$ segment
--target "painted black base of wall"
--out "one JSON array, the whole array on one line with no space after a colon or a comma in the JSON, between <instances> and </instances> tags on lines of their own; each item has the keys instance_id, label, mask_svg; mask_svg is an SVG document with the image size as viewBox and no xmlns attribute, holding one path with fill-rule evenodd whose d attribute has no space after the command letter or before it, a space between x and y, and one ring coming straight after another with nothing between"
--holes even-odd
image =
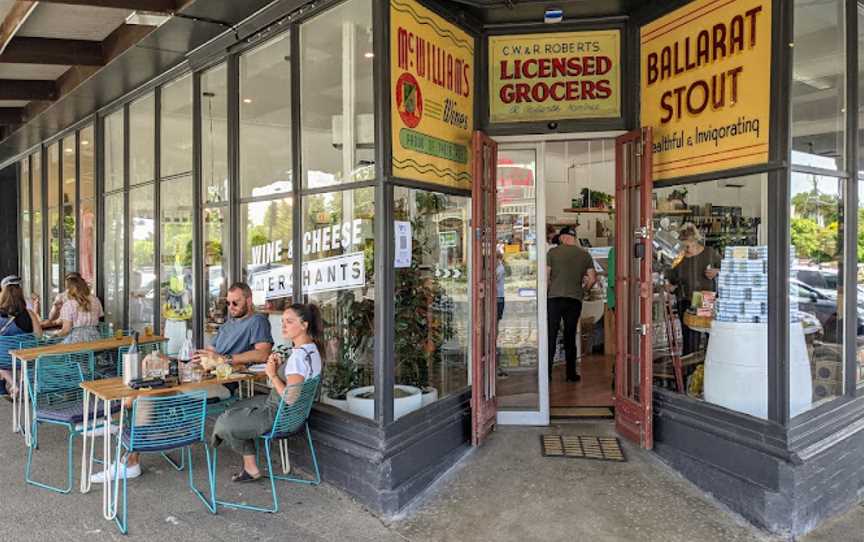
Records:
<instances>
[{"instance_id":1,"label":"painted black base of wall","mask_svg":"<svg viewBox=\"0 0 864 542\"><path fill-rule=\"evenodd\" d=\"M655 452L686 478L753 523L773 533L798 536L809 532L824 520L849 508L864 496L864 423L854 424L820 445L817 452L802 458L800 454L788 452L785 447L766 442L767 438L756 439L725 431L722 425L705 424L699 417L683 415L687 410L704 408L704 403L656 389L654 420Z\"/></svg>"},{"instance_id":2,"label":"painted black base of wall","mask_svg":"<svg viewBox=\"0 0 864 542\"><path fill-rule=\"evenodd\" d=\"M369 420L361 419L329 406L317 405L310 419L313 439L323 480L347 492L376 514L386 517L396 514L429 486L464 455L470 448L470 390L447 397L424 409L407 415L385 429L380 428ZM309 471L312 463L303 439L294 437L291 442L292 462Z\"/></svg>"}]
</instances>

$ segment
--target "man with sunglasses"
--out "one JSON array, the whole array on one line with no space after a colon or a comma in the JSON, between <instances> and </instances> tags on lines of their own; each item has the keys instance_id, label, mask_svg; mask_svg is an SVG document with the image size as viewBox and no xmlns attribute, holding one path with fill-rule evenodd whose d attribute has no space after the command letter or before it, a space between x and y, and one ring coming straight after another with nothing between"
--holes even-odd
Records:
<instances>
[{"instance_id":1,"label":"man with sunglasses","mask_svg":"<svg viewBox=\"0 0 864 542\"><path fill-rule=\"evenodd\" d=\"M228 306L229 318L220 328L211 346L194 354L193 359L200 362L203 357L216 355L220 357L219 361L242 367L249 364L266 363L274 343L269 322L265 315L255 312L251 289L246 283L236 282L229 288L226 298Z\"/></svg>"}]
</instances>

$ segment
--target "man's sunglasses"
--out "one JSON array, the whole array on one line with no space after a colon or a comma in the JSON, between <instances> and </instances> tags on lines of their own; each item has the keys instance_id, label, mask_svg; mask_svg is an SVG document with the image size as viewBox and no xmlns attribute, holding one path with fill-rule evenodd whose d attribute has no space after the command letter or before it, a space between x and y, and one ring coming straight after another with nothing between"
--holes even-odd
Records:
<instances>
[{"instance_id":1,"label":"man's sunglasses","mask_svg":"<svg viewBox=\"0 0 864 542\"><path fill-rule=\"evenodd\" d=\"M228 303L230 306L239 307L241 303L240 301L230 300L228 300Z\"/></svg>"}]
</instances>

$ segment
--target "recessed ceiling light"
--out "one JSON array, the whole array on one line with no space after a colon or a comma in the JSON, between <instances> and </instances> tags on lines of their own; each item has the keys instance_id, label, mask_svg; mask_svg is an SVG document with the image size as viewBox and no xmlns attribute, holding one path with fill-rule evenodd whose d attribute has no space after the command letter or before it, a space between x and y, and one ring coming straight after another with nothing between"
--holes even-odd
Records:
<instances>
[{"instance_id":1,"label":"recessed ceiling light","mask_svg":"<svg viewBox=\"0 0 864 542\"><path fill-rule=\"evenodd\" d=\"M244 98L243 101L243 103L248 104L252 103L252 99L248 98Z\"/></svg>"},{"instance_id":2,"label":"recessed ceiling light","mask_svg":"<svg viewBox=\"0 0 864 542\"><path fill-rule=\"evenodd\" d=\"M364 55L365 58L370 59L374 57L374 53L370 52L366 52Z\"/></svg>"},{"instance_id":3,"label":"recessed ceiling light","mask_svg":"<svg viewBox=\"0 0 864 542\"><path fill-rule=\"evenodd\" d=\"M89 145L89 141L87 140L82 140L81 143L81 145L85 145L83 146Z\"/></svg>"},{"instance_id":4,"label":"recessed ceiling light","mask_svg":"<svg viewBox=\"0 0 864 542\"><path fill-rule=\"evenodd\" d=\"M64 149L66 153L72 153L73 151L74 150L70 148L66 148Z\"/></svg>"}]
</instances>

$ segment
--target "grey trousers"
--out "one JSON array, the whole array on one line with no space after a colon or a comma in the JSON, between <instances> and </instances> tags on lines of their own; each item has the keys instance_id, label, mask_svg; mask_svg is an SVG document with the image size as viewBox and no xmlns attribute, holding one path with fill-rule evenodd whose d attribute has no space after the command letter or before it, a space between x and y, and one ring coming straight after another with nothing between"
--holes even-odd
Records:
<instances>
[{"instance_id":1,"label":"grey trousers","mask_svg":"<svg viewBox=\"0 0 864 542\"><path fill-rule=\"evenodd\" d=\"M261 395L242 402L222 414L216 420L211 442L215 448L223 442L227 443L230 448L241 455L252 455L256 454L255 439L269 431L272 427L275 416L275 411L265 405L268 396Z\"/></svg>"}]
</instances>

